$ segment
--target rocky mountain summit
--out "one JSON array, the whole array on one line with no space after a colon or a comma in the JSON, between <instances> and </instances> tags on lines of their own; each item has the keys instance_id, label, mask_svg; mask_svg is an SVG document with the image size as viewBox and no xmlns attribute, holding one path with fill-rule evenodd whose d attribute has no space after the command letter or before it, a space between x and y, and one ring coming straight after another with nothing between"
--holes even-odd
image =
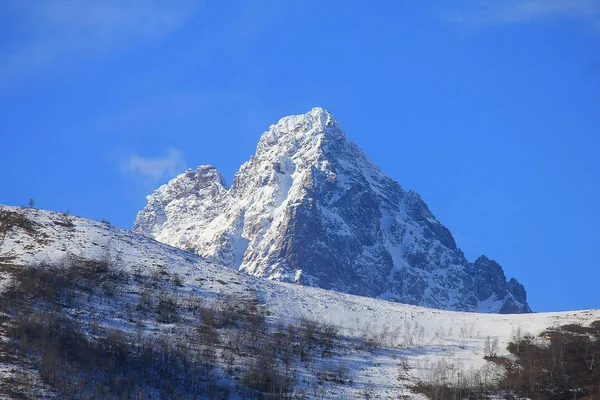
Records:
<instances>
[{"instance_id":1,"label":"rocky mountain summit","mask_svg":"<svg viewBox=\"0 0 600 400\"><path fill-rule=\"evenodd\" d=\"M207 259L252 275L398 302L450 310L509 313L530 312L524 288L514 278L507 282L501 266L483 255L473 263L467 261L448 229L437 220L417 193L405 190L378 167L353 143L349 141L332 115L320 107L304 115L284 117L261 136L255 154L236 173L232 186L228 186L216 168L206 165L184 172L147 197L148 203L135 220L134 231L170 245L193 251Z\"/></svg>"}]
</instances>

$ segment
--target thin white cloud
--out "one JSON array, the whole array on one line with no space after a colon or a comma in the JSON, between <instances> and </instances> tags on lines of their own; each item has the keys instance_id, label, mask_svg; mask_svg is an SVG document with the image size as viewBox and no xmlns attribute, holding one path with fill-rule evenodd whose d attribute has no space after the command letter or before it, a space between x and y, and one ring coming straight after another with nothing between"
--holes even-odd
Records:
<instances>
[{"instance_id":1,"label":"thin white cloud","mask_svg":"<svg viewBox=\"0 0 600 400\"><path fill-rule=\"evenodd\" d=\"M121 163L121 169L126 173L140 176L151 183L155 183L165 178L171 178L184 170L186 166L183 153L178 149L168 148L165 156L159 157L143 157L137 154L133 154Z\"/></svg>"},{"instance_id":2,"label":"thin white cloud","mask_svg":"<svg viewBox=\"0 0 600 400\"><path fill-rule=\"evenodd\" d=\"M561 19L578 19L587 21L597 26L600 20L600 1L595 0L478 0L469 0L461 10L452 12L450 18L453 22L474 26L481 26L522 23L538 20Z\"/></svg>"},{"instance_id":3,"label":"thin white cloud","mask_svg":"<svg viewBox=\"0 0 600 400\"><path fill-rule=\"evenodd\" d=\"M152 41L163 37L182 26L195 14L198 8L197 0L35 0L31 1L9 0L4 6L4 10L14 21L14 32L0 50L0 73L7 80L29 74L45 68L58 67L82 58L97 57L104 57L127 48L136 43Z\"/></svg>"}]
</instances>

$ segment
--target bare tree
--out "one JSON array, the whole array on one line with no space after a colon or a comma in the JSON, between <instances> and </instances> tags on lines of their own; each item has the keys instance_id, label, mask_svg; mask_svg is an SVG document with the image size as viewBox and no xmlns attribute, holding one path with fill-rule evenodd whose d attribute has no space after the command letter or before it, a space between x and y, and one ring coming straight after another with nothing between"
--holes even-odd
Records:
<instances>
[{"instance_id":1,"label":"bare tree","mask_svg":"<svg viewBox=\"0 0 600 400\"><path fill-rule=\"evenodd\" d=\"M484 357L494 358L498 356L497 355L499 348L499 342L497 337L493 338L493 339L488 336L487 337L484 344Z\"/></svg>"},{"instance_id":2,"label":"bare tree","mask_svg":"<svg viewBox=\"0 0 600 400\"><path fill-rule=\"evenodd\" d=\"M484 343L484 357L491 357L491 340L490 336L487 336Z\"/></svg>"},{"instance_id":3,"label":"bare tree","mask_svg":"<svg viewBox=\"0 0 600 400\"><path fill-rule=\"evenodd\" d=\"M516 351L518 355L520 353L520 349L521 343L523 340L523 332L521 327L520 326L515 329L514 327L512 331L512 335L511 339L513 343L514 342L516 346Z\"/></svg>"}]
</instances>

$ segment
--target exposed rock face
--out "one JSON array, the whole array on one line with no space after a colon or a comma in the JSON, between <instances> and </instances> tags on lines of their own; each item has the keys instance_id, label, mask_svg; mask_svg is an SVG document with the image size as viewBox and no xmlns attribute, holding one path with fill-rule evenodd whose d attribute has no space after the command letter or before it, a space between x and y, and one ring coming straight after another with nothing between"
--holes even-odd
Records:
<instances>
[{"instance_id":1,"label":"exposed rock face","mask_svg":"<svg viewBox=\"0 0 600 400\"><path fill-rule=\"evenodd\" d=\"M387 176L355 144L348 141L333 116L323 109L317 108L304 115L283 118L260 138L255 155L239 169L229 189L215 167L201 166L195 171L189 170L148 196L148 205L138 214L133 230L171 245L196 251L200 255L253 275L405 303L454 310L495 312L530 312L523 287L514 279L507 284L501 266L483 256L473 264L468 263L448 229L437 220L417 193L404 191L398 183Z\"/></svg>"},{"instance_id":2,"label":"exposed rock face","mask_svg":"<svg viewBox=\"0 0 600 400\"><path fill-rule=\"evenodd\" d=\"M507 284L505 276L501 266L494 261L490 260L485 256L480 256L473 265L475 270L475 274L476 292L478 300L484 300L493 296L499 299L507 293Z\"/></svg>"},{"instance_id":3,"label":"exposed rock face","mask_svg":"<svg viewBox=\"0 0 600 400\"><path fill-rule=\"evenodd\" d=\"M502 267L496 262L484 256L480 256L472 265L476 293L478 301L480 305L480 309L485 310L486 307L501 313L512 313L531 312L527 304L525 289L517 280L513 278L507 283Z\"/></svg>"}]
</instances>

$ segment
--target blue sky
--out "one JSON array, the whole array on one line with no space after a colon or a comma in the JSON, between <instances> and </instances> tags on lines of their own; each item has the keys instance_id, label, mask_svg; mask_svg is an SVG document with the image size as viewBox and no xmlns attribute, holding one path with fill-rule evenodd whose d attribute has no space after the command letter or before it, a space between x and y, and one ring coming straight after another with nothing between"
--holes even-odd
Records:
<instances>
[{"instance_id":1,"label":"blue sky","mask_svg":"<svg viewBox=\"0 0 600 400\"><path fill-rule=\"evenodd\" d=\"M148 193L178 173L201 164L215 164L230 183L237 168L253 153L260 134L284 115L304 113L318 105L332 111L348 135L405 188L418 191L437 217L450 228L470 261L484 253L502 264L508 276L515 276L526 286L531 306L536 311L600 308L600 211L600 4L597 0L401 1L247 1L141 0L119 1L40 0L34 1L7 0L0 5L0 112L2 131L0 151L0 204L25 205L31 196L39 207L97 219L106 218L119 227L129 228Z\"/></svg>"}]
</instances>

